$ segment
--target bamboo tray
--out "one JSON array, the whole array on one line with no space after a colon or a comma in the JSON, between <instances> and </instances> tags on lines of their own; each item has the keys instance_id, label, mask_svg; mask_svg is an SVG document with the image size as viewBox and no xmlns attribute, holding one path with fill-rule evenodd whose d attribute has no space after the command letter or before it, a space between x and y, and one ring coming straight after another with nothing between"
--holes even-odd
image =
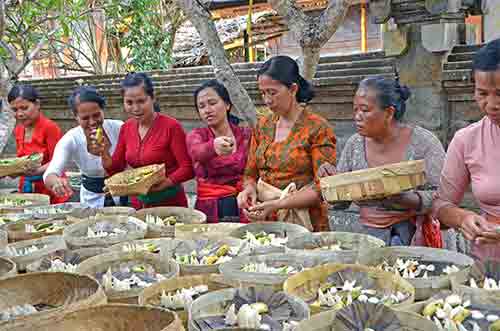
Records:
<instances>
[{"instance_id":1,"label":"bamboo tray","mask_svg":"<svg viewBox=\"0 0 500 331\"><path fill-rule=\"evenodd\" d=\"M132 250L139 251L145 251L154 254L161 254L162 249L169 249L169 247L173 247L174 243L178 242L177 240L169 238L155 238L153 239L142 239L123 242L119 243L108 248L108 251L121 252L126 252L126 247L133 248ZM149 245L147 244L154 245L159 251L158 253L143 249L145 245Z\"/></svg>"},{"instance_id":2,"label":"bamboo tray","mask_svg":"<svg viewBox=\"0 0 500 331\"><path fill-rule=\"evenodd\" d=\"M23 175L26 171L40 167L43 157L43 153L36 153L26 156L13 158L1 159L0 162L0 177L11 176Z\"/></svg>"},{"instance_id":3,"label":"bamboo tray","mask_svg":"<svg viewBox=\"0 0 500 331\"><path fill-rule=\"evenodd\" d=\"M497 282L500 278L500 262L492 260L485 263L484 264L478 261L472 266L454 274L450 275L452 290L462 296L469 296L474 301L479 301L493 305L500 305L500 290L489 290L481 288L474 288L470 287L470 279L473 278L477 284L486 277L495 279Z\"/></svg>"},{"instance_id":4,"label":"bamboo tray","mask_svg":"<svg viewBox=\"0 0 500 331\"><path fill-rule=\"evenodd\" d=\"M65 263L79 264L87 259L98 255L103 254L108 252L108 250L104 248L82 248L84 249L72 250L66 250L68 249L59 250L50 254L42 259L34 261L25 268L28 273L33 272L49 272L50 265L50 261L56 259L56 258L60 259Z\"/></svg>"},{"instance_id":5,"label":"bamboo tray","mask_svg":"<svg viewBox=\"0 0 500 331\"><path fill-rule=\"evenodd\" d=\"M0 194L0 214L19 213L23 213L26 207L32 208L44 206L48 206L50 203L50 198L48 195L35 193L12 193L10 194ZM17 206L12 206L3 204L4 199L25 200L26 204L21 205Z\"/></svg>"},{"instance_id":6,"label":"bamboo tray","mask_svg":"<svg viewBox=\"0 0 500 331\"><path fill-rule=\"evenodd\" d=\"M408 161L355 171L347 173L343 173L332 176L321 178L320 183L323 198L328 202L333 203L343 201L357 201L379 199L400 193L409 190L414 189L424 184L426 180L425 173L425 165L424 160L419 160L415 161Z\"/></svg>"},{"instance_id":7,"label":"bamboo tray","mask_svg":"<svg viewBox=\"0 0 500 331\"><path fill-rule=\"evenodd\" d=\"M136 210L135 209L131 207L121 206L113 206L109 207L105 207L97 209L96 212L97 215L127 215L131 216L135 214Z\"/></svg>"},{"instance_id":8,"label":"bamboo tray","mask_svg":"<svg viewBox=\"0 0 500 331\"><path fill-rule=\"evenodd\" d=\"M88 204L73 202L68 202L66 203L56 204L40 207L29 207L24 209L25 215L29 215L29 217L37 219L64 219L68 217L78 218L82 219L90 217L96 215L96 210L87 205Z\"/></svg>"},{"instance_id":9,"label":"bamboo tray","mask_svg":"<svg viewBox=\"0 0 500 331\"><path fill-rule=\"evenodd\" d=\"M133 169L126 170L116 174L105 180L105 185L112 196L131 196L147 194L152 186L162 181L165 176L165 164L160 165L156 164ZM135 183L128 183L129 180L146 171L150 171L151 173L143 177Z\"/></svg>"},{"instance_id":10,"label":"bamboo tray","mask_svg":"<svg viewBox=\"0 0 500 331\"><path fill-rule=\"evenodd\" d=\"M177 239L190 240L201 238L217 238L228 237L230 233L234 230L246 225L242 223L224 222L222 223L191 224L187 224L179 225L175 226L175 236Z\"/></svg>"},{"instance_id":11,"label":"bamboo tray","mask_svg":"<svg viewBox=\"0 0 500 331\"><path fill-rule=\"evenodd\" d=\"M25 220L7 224L4 229L8 234L9 242L15 242L40 238L48 236L57 235L62 235L63 229L65 227L75 223L80 220L72 218L74 219L60 220ZM50 223L54 224L64 227L53 232L26 232L25 225L27 224L31 225L36 226Z\"/></svg>"}]
</instances>

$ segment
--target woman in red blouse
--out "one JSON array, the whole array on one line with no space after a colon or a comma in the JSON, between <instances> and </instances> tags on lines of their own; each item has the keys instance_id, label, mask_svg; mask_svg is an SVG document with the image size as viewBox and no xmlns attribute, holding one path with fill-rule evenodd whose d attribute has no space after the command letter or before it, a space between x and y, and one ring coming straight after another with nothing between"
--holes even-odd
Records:
<instances>
[{"instance_id":1,"label":"woman in red blouse","mask_svg":"<svg viewBox=\"0 0 500 331\"><path fill-rule=\"evenodd\" d=\"M165 163L166 175L163 181L153 186L148 194L135 197L132 197L132 206L137 209L160 206L178 206L187 207L187 202L182 183L194 177L191 159L187 153L185 133L180 123L173 118L159 113L159 108L155 101L153 85L149 76L144 73L132 73L127 75L121 85L124 102L124 110L130 117L121 128L116 149L111 157L109 150L109 146L103 145L97 148L101 151L103 167L111 174L123 171L129 166L135 168L153 164ZM97 144L94 138L92 143Z\"/></svg>"},{"instance_id":2,"label":"woman in red blouse","mask_svg":"<svg viewBox=\"0 0 500 331\"><path fill-rule=\"evenodd\" d=\"M25 173L20 179L19 187L19 191L25 193L39 193L49 195L51 203L61 203L68 200L70 196L57 196L44 185L42 176L49 163L53 156L54 150L57 143L62 136L62 132L55 122L43 116L40 110L40 102L38 92L34 87L27 85L16 85L10 91L7 98L11 108L14 111L18 125L15 128L14 132L18 157L29 155L35 153L43 153L42 166Z\"/></svg>"}]
</instances>

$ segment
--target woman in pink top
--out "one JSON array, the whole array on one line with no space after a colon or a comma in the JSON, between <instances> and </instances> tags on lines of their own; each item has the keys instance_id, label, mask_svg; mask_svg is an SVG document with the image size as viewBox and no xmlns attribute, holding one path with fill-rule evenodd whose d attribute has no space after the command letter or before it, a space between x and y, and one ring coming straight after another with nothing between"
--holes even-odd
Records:
<instances>
[{"instance_id":1,"label":"woman in pink top","mask_svg":"<svg viewBox=\"0 0 500 331\"><path fill-rule=\"evenodd\" d=\"M500 39L496 39L485 46L474 56L473 67L473 75L475 83L475 98L481 111L486 115L478 122L458 131L455 135L449 146L441 177L440 187L434 205L434 213L444 225L455 228L462 232L467 240L472 240L472 255L481 259L491 258L500 259L500 154L499 150L500 142ZM481 209L481 215L458 207L470 184L472 188L472 192Z\"/></svg>"}]
</instances>

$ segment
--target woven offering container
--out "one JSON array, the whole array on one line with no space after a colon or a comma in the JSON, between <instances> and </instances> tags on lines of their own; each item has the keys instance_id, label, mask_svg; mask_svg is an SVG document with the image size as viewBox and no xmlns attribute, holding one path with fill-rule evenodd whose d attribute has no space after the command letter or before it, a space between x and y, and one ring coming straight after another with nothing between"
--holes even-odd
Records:
<instances>
[{"instance_id":1,"label":"woven offering container","mask_svg":"<svg viewBox=\"0 0 500 331\"><path fill-rule=\"evenodd\" d=\"M135 209L131 207L121 206L113 206L109 207L105 207L97 209L96 212L97 215L126 215L131 216L135 214L136 210Z\"/></svg>"},{"instance_id":2,"label":"woven offering container","mask_svg":"<svg viewBox=\"0 0 500 331\"><path fill-rule=\"evenodd\" d=\"M188 324L188 330L193 331L213 330L214 328L207 325L208 321L217 326L216 328L231 327L224 324L224 317L230 306L235 303L236 311L244 304L250 304L259 302L268 305L269 312L262 314L262 324L267 324L271 327L271 331L282 330L281 324L285 321L293 320L298 321L309 318L310 314L307 304L299 298L287 294L283 292L264 291L253 288L243 288L241 289L224 289L203 295L193 301L188 310L189 317Z\"/></svg>"},{"instance_id":3,"label":"woven offering container","mask_svg":"<svg viewBox=\"0 0 500 331\"><path fill-rule=\"evenodd\" d=\"M409 190L414 189L421 185L425 184L425 164L423 160L417 160L385 165L383 166L339 174L338 175L321 178L320 183L322 194L325 200L331 203L342 201L358 201L375 199L379 199L390 196Z\"/></svg>"},{"instance_id":4,"label":"woven offering container","mask_svg":"<svg viewBox=\"0 0 500 331\"><path fill-rule=\"evenodd\" d=\"M282 274L276 273L248 272L242 270L244 266L255 263L264 263L267 267L280 268L287 266L293 267L296 272L300 271L305 268L309 268L326 263L335 263L346 262L339 256L332 253L314 254L296 252L291 253L275 253L263 255L255 255L238 257L220 266L219 270L223 277L223 281L236 288L241 287L270 288L273 290L282 290L285 281L293 274L287 273Z\"/></svg>"},{"instance_id":5,"label":"woven offering container","mask_svg":"<svg viewBox=\"0 0 500 331\"><path fill-rule=\"evenodd\" d=\"M330 263L314 267L300 272L289 277L285 282L283 288L286 293L299 297L310 304L311 312L313 314L328 310L333 310L333 307L318 307L312 304L317 298L319 288L323 285L331 282L332 276L340 275L335 278L340 278L351 281L356 280L356 287L365 284L370 284L369 288L384 294L394 294L399 291L409 296L406 299L392 307L398 309L409 305L414 302L414 298L415 290L409 282L400 277L393 274L362 265L352 264L338 264ZM343 284L335 284L340 287Z\"/></svg>"},{"instance_id":6,"label":"woven offering container","mask_svg":"<svg viewBox=\"0 0 500 331\"><path fill-rule=\"evenodd\" d=\"M175 228L175 236L177 239L190 240L201 238L217 238L228 237L231 232L245 225L244 223L223 222L225 223L217 223L195 224L189 224L177 225Z\"/></svg>"},{"instance_id":7,"label":"woven offering container","mask_svg":"<svg viewBox=\"0 0 500 331\"><path fill-rule=\"evenodd\" d=\"M289 241L293 238L306 233L311 233L306 228L296 224L277 222L257 222L244 225L232 231L229 235L232 237L242 240L248 231L254 235L264 231L268 234L274 234L279 238L287 237ZM259 255L264 254L285 252L285 244L278 246L269 245L265 246L258 246L252 247L252 254Z\"/></svg>"},{"instance_id":8,"label":"woven offering container","mask_svg":"<svg viewBox=\"0 0 500 331\"><path fill-rule=\"evenodd\" d=\"M177 226L193 224L202 224L206 223L206 215L202 212L191 208L177 207L155 207L151 208L142 209L136 212L135 216L145 222L147 215L158 217L164 219L173 216L176 220L176 225L167 225L161 226L148 224L148 231L145 238L162 238L160 237L174 238Z\"/></svg>"},{"instance_id":9,"label":"woven offering container","mask_svg":"<svg viewBox=\"0 0 500 331\"><path fill-rule=\"evenodd\" d=\"M111 252L89 258L78 265L76 272L81 274L85 274L96 278L101 282L99 275L104 274L110 267L112 271L120 266L120 264L133 261L139 263L145 263L154 267L156 273L159 273L167 279L177 276L179 273L179 266L172 260L164 260L158 255L142 252ZM129 290L119 291L112 289L105 290L109 302L136 304L140 293L145 289L137 286Z\"/></svg>"},{"instance_id":10,"label":"woven offering container","mask_svg":"<svg viewBox=\"0 0 500 331\"><path fill-rule=\"evenodd\" d=\"M160 298L164 290L167 295L170 293L174 293L180 289L193 287L201 285L206 285L208 288L208 292L216 291L227 288L228 286L221 282L220 275L216 274L205 274L201 275L196 275L176 277L156 283L149 287L145 288L143 292L139 295L138 304L143 305L161 307L161 302ZM182 308L173 310L179 317L186 329L188 326L188 311Z\"/></svg>"},{"instance_id":11,"label":"woven offering container","mask_svg":"<svg viewBox=\"0 0 500 331\"><path fill-rule=\"evenodd\" d=\"M112 196L130 196L143 195L147 194L152 186L162 181L165 176L165 164L160 165L156 164L133 169L126 170L116 174L105 180L105 185ZM146 172L149 174L145 176L143 176L138 180L133 182L129 182L133 179Z\"/></svg>"},{"instance_id":12,"label":"woven offering container","mask_svg":"<svg viewBox=\"0 0 500 331\"><path fill-rule=\"evenodd\" d=\"M16 275L17 273L16 264L11 260L7 258L1 256L0 261L0 279Z\"/></svg>"},{"instance_id":13,"label":"woven offering container","mask_svg":"<svg viewBox=\"0 0 500 331\"><path fill-rule=\"evenodd\" d=\"M139 239L143 239L147 230L146 224L137 218L130 216L122 216L101 216L88 219L66 227L63 231L63 235L70 249L75 249L95 247L108 247L123 242ZM126 232L122 234L110 235L100 238L91 238L87 237L87 232L89 228L99 227L99 228L111 230L117 228Z\"/></svg>"},{"instance_id":14,"label":"woven offering container","mask_svg":"<svg viewBox=\"0 0 500 331\"><path fill-rule=\"evenodd\" d=\"M361 254L357 263L375 267L385 261L392 265L395 263L396 259L401 258L406 260L410 259L420 261L425 264L433 264L438 271L449 265L455 265L462 270L466 269L474 263L473 259L463 254L456 252L447 250L424 247L408 247L394 246L368 250ZM406 279L415 289L415 300L420 301L425 300L432 296L436 291L450 289L451 285L450 280L450 275L442 274L438 276L431 275L427 278L410 278Z\"/></svg>"},{"instance_id":15,"label":"woven offering container","mask_svg":"<svg viewBox=\"0 0 500 331\"><path fill-rule=\"evenodd\" d=\"M40 167L43 157L43 153L37 153L30 155L21 157L9 158L0 160L0 177L11 176L16 176L24 174L27 171Z\"/></svg>"},{"instance_id":16,"label":"woven offering container","mask_svg":"<svg viewBox=\"0 0 500 331\"><path fill-rule=\"evenodd\" d=\"M35 321L42 318L52 318L65 313L79 309L106 303L106 297L104 292L95 279L87 276L67 273L45 273L41 272L14 276L0 280L0 312L10 308L27 304L35 306L39 305L36 313L30 315L16 316L15 319L7 321L0 321L0 329L4 330L4 327L15 324L19 322Z\"/></svg>"},{"instance_id":17,"label":"woven offering container","mask_svg":"<svg viewBox=\"0 0 500 331\"><path fill-rule=\"evenodd\" d=\"M40 238L47 236L58 235L62 235L63 231L63 228L56 230L58 231L48 232L39 231L33 232L26 232L26 223L35 227L40 226L47 224L54 224L58 226L66 227L79 221L79 219L67 219L65 220L25 220L7 224L4 228L7 231L8 235L9 242L15 242Z\"/></svg>"},{"instance_id":18,"label":"woven offering container","mask_svg":"<svg viewBox=\"0 0 500 331\"><path fill-rule=\"evenodd\" d=\"M66 244L62 236L49 236L36 239L27 240L9 244L0 251L0 256L8 258L15 262L18 270L22 272L26 270L27 265L43 258L58 250L66 249ZM25 255L13 256L8 252L9 248L18 251L22 251L33 246L39 249Z\"/></svg>"},{"instance_id":19,"label":"woven offering container","mask_svg":"<svg viewBox=\"0 0 500 331\"><path fill-rule=\"evenodd\" d=\"M83 219L96 215L96 210L87 205L82 203L70 202L64 203L41 207L30 207L24 209L25 214L30 216L30 218L41 219L65 219L69 217Z\"/></svg>"},{"instance_id":20,"label":"woven offering container","mask_svg":"<svg viewBox=\"0 0 500 331\"><path fill-rule=\"evenodd\" d=\"M83 248L85 249L73 250L69 250L65 249L56 251L43 258L44 259L37 260L27 265L26 270L28 272L49 272L51 267L51 261L58 259L67 264L70 263L73 265L76 265L91 257L102 254L108 252L106 248Z\"/></svg>"},{"instance_id":21,"label":"woven offering container","mask_svg":"<svg viewBox=\"0 0 500 331\"><path fill-rule=\"evenodd\" d=\"M481 283L483 282L485 277L493 279L498 283L500 279L500 261L484 261L486 262L476 261L476 263L470 267L453 274L450 277L452 288L453 291L462 296L468 296L473 300L482 302L493 305L500 305L500 289L485 289L480 287ZM474 288L469 285L472 278L479 287Z\"/></svg>"},{"instance_id":22,"label":"woven offering container","mask_svg":"<svg viewBox=\"0 0 500 331\"><path fill-rule=\"evenodd\" d=\"M4 248L8 243L8 235L6 231L2 230L0 230L0 249Z\"/></svg>"},{"instance_id":23,"label":"woven offering container","mask_svg":"<svg viewBox=\"0 0 500 331\"><path fill-rule=\"evenodd\" d=\"M50 198L48 195L35 193L11 193L9 194L0 194L0 214L18 213L22 213L26 208L37 208L41 206L48 206L50 203ZM24 201L24 203L17 206L13 206L4 204L5 199L12 200Z\"/></svg>"},{"instance_id":24,"label":"woven offering container","mask_svg":"<svg viewBox=\"0 0 500 331\"><path fill-rule=\"evenodd\" d=\"M176 314L168 310L155 307L145 307L136 305L116 304L108 304L95 307L89 307L65 314L61 314L51 318L44 318L37 321L21 323L15 326L5 329L5 331L81 331L184 331L182 324Z\"/></svg>"},{"instance_id":25,"label":"woven offering container","mask_svg":"<svg viewBox=\"0 0 500 331\"><path fill-rule=\"evenodd\" d=\"M124 242L119 243L108 248L108 251L118 252L141 251L159 255L163 249L171 249L175 243L179 242L178 240L169 238L156 238L154 239L143 239Z\"/></svg>"}]
</instances>

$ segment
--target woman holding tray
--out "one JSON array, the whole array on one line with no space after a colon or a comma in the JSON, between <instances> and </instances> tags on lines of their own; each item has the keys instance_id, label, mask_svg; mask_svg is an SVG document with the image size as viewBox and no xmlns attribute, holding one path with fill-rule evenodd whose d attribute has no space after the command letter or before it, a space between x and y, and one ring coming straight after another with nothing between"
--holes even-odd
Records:
<instances>
[{"instance_id":1,"label":"woman holding tray","mask_svg":"<svg viewBox=\"0 0 500 331\"><path fill-rule=\"evenodd\" d=\"M336 139L333 130L326 120L310 111L305 104L313 98L313 92L310 83L300 76L297 63L288 56L276 56L265 62L258 72L258 86L265 103L273 113L260 119L252 137L244 179L243 190L237 197L240 208L247 209L246 214L251 221L284 220L300 224L312 230L323 231L328 229L326 205L321 202L319 193L318 170L322 163L336 163ZM284 195L291 192L294 186L303 193L292 208L281 203L280 191ZM266 195L270 197L270 201L261 205L256 205L257 200L266 201ZM286 219L290 214L292 219Z\"/></svg>"},{"instance_id":2,"label":"woman holding tray","mask_svg":"<svg viewBox=\"0 0 500 331\"><path fill-rule=\"evenodd\" d=\"M500 38L482 47L475 56L473 62L473 77L475 84L474 95L479 108L485 116L479 121L457 132L449 145L441 177L440 187L434 205L434 212L442 224L458 229L467 239L472 241L472 256L481 259L493 259L500 260L500 156L499 148L500 144ZM458 207L470 185L472 192L481 209L480 214Z\"/></svg>"},{"instance_id":3,"label":"woman holding tray","mask_svg":"<svg viewBox=\"0 0 500 331\"><path fill-rule=\"evenodd\" d=\"M36 89L29 85L16 85L9 92L7 98L11 108L15 114L18 125L15 127L14 132L18 157L30 155L36 153L43 153L42 165L36 169L33 169L27 172L20 178L19 191L25 193L39 193L49 195L51 204L66 202L69 198L69 195L58 196L49 188L44 185L42 176L54 155L54 150L57 143L62 136L62 132L56 123L44 116L40 110L40 100L39 95Z\"/></svg>"},{"instance_id":4,"label":"woman holding tray","mask_svg":"<svg viewBox=\"0 0 500 331\"><path fill-rule=\"evenodd\" d=\"M92 141L97 145L101 155L104 168L111 174L123 171L128 167L136 168L154 164L165 164L166 175L162 181L151 188L149 194L132 197L132 206L137 209L146 207L167 206L178 206L187 207L187 199L182 184L193 177L192 163L186 148L186 135L180 123L173 118L160 113L158 105L155 101L153 84L149 76L144 73L129 73L121 84L125 111L130 117L121 128L116 149L112 155L108 143L99 144L96 140Z\"/></svg>"},{"instance_id":5,"label":"woman holding tray","mask_svg":"<svg viewBox=\"0 0 500 331\"><path fill-rule=\"evenodd\" d=\"M57 144L54 153L57 157L53 159L43 175L46 186L59 196L71 195L73 192L68 180L64 175L65 170L72 162L76 164L82 175L82 184L80 190L80 202L96 208L115 204L111 199L106 200L103 192L104 180L107 175L102 165L100 156L91 143L98 130L102 130L102 139L106 140L110 146L110 151L113 152L116 148L119 134L123 121L104 119L105 98L99 94L94 87L83 86L77 88L69 98L69 105L77 121L79 126L68 131Z\"/></svg>"},{"instance_id":6,"label":"woman holding tray","mask_svg":"<svg viewBox=\"0 0 500 331\"><path fill-rule=\"evenodd\" d=\"M246 222L244 215L238 208L236 197L241 188L241 180L246 163L251 135L251 128L237 126L238 119L230 114L232 104L227 90L218 80L209 80L200 86L194 93L195 104L201 119L208 127L194 129L187 136L187 148L192 160L197 181L197 195L196 208L206 214L208 223L225 222Z\"/></svg>"}]
</instances>

